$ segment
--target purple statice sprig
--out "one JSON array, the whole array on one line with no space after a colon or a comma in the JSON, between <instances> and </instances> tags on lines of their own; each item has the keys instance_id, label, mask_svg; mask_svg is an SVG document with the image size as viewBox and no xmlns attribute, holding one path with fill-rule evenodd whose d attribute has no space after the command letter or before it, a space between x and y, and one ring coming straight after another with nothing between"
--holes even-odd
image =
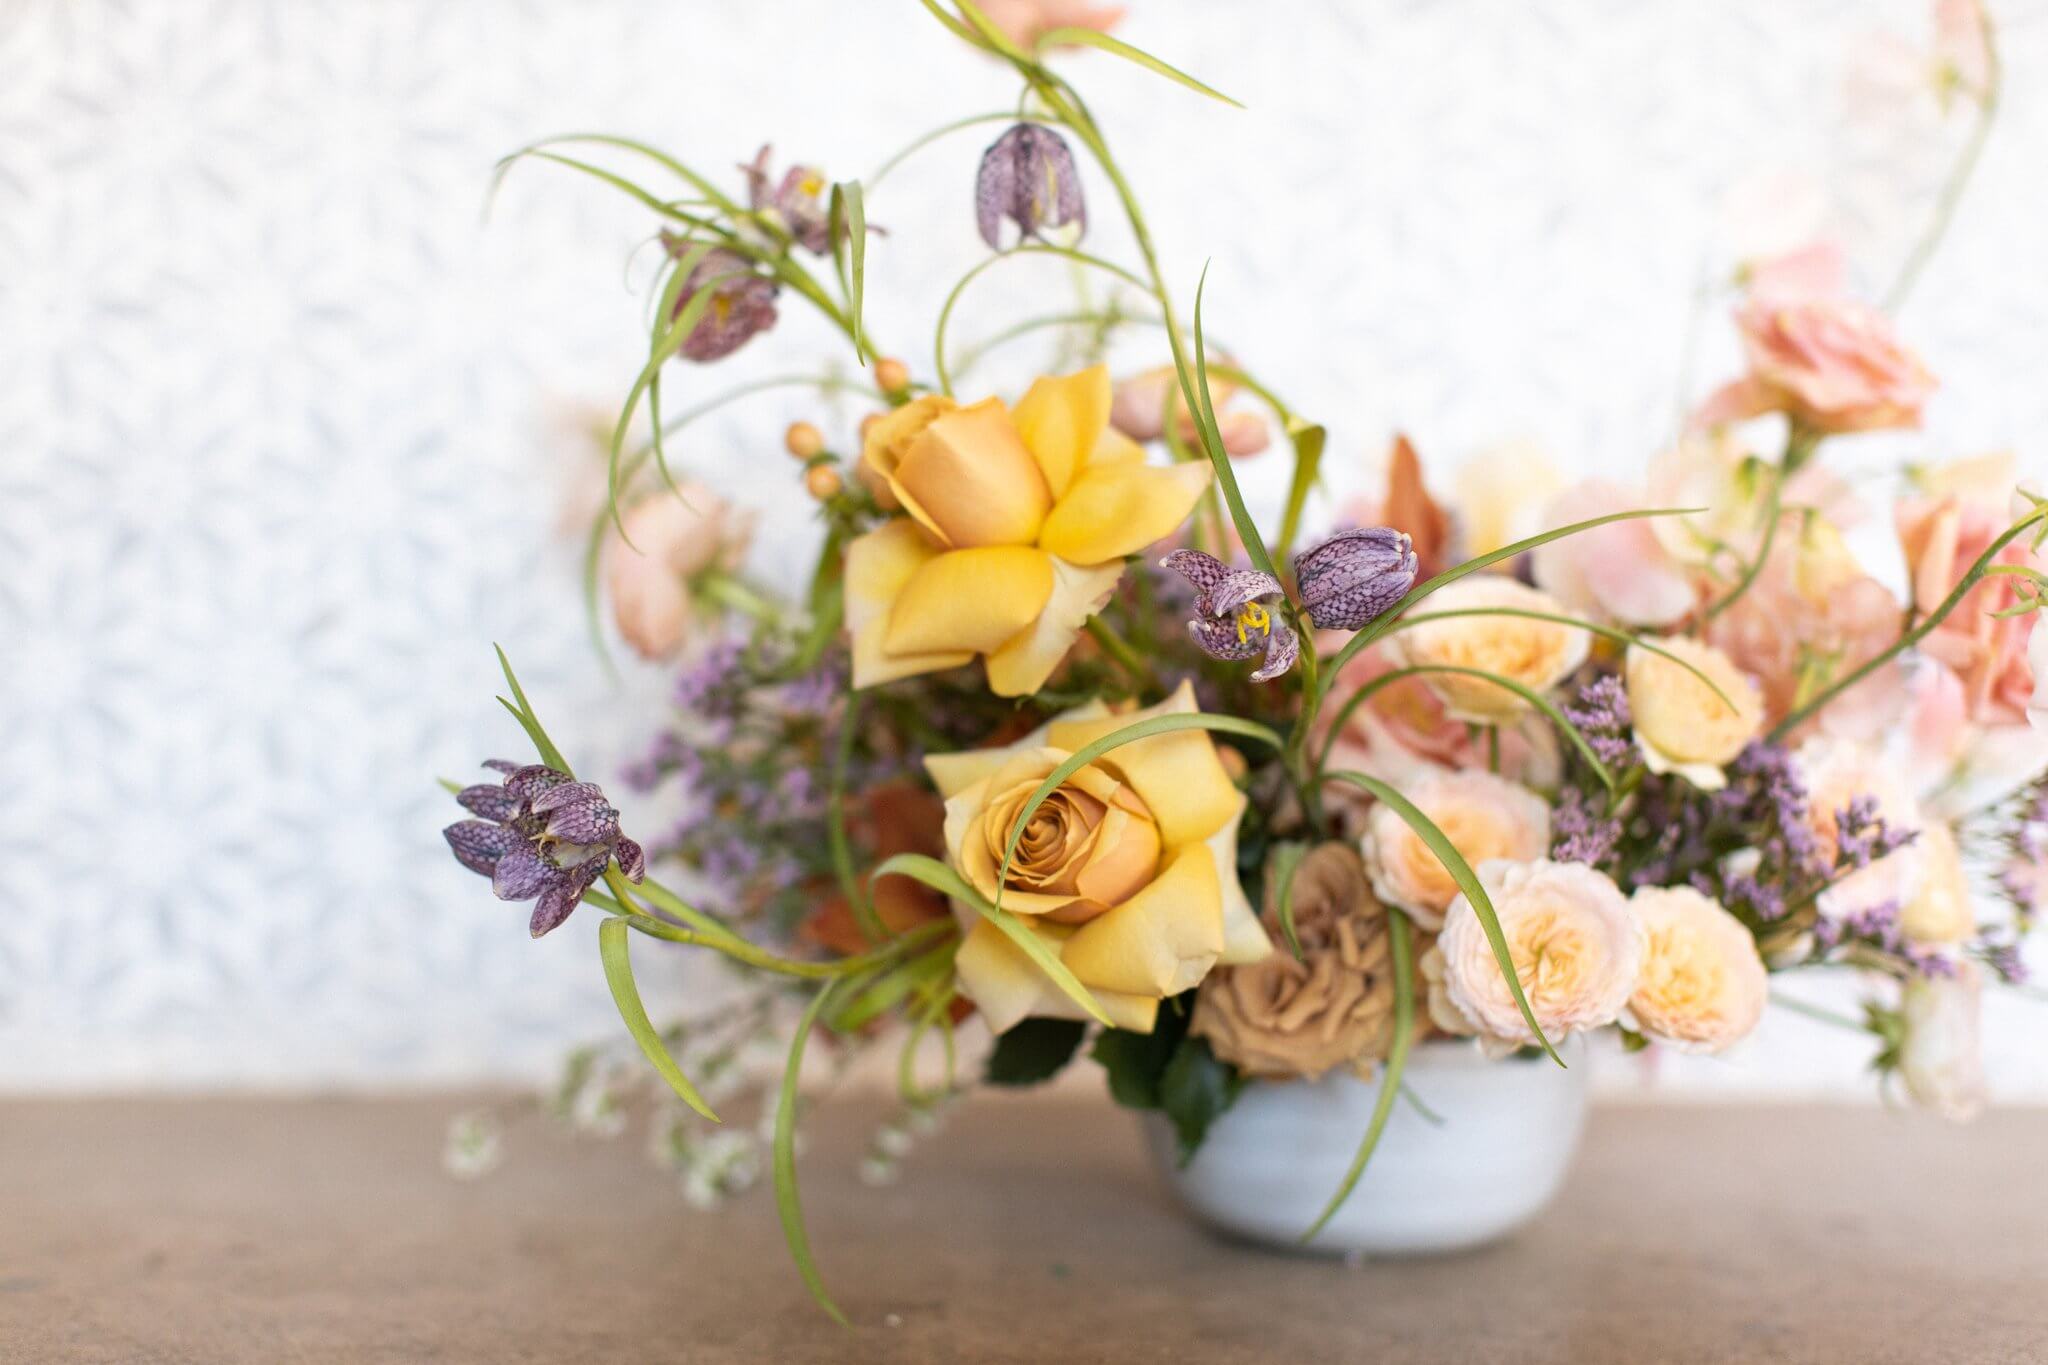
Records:
<instances>
[{"instance_id":1,"label":"purple statice sprig","mask_svg":"<svg viewBox=\"0 0 2048 1365\"><path fill-rule=\"evenodd\" d=\"M637 883L644 877L646 860L642 847L620 831L619 814L596 784L577 781L567 773L543 764L520 765L493 759L484 766L504 775L500 783L471 785L458 793L456 800L475 817L445 827L444 836L458 863L491 879L494 893L505 901L538 900L528 926L537 939L563 923L615 859L626 878Z\"/></svg>"},{"instance_id":2,"label":"purple statice sprig","mask_svg":"<svg viewBox=\"0 0 2048 1365\"><path fill-rule=\"evenodd\" d=\"M1300 640L1288 610L1285 586L1272 573L1229 565L1207 552L1183 548L1159 561L1195 588L1194 615L1187 624L1191 639L1210 657L1233 662L1265 656L1250 680L1261 683L1289 672L1300 656ZM1301 617L1318 630L1359 630L1395 605L1406 594L1416 578L1419 564L1407 534L1380 526L1339 532L1296 556L1293 562Z\"/></svg>"},{"instance_id":3,"label":"purple statice sprig","mask_svg":"<svg viewBox=\"0 0 2048 1365\"><path fill-rule=\"evenodd\" d=\"M1583 687L1575 700L1564 708L1564 715L1579 732L1602 763L1618 768L1629 762L1633 755L1632 718L1625 686L1618 674L1606 673L1596 678Z\"/></svg>"}]
</instances>

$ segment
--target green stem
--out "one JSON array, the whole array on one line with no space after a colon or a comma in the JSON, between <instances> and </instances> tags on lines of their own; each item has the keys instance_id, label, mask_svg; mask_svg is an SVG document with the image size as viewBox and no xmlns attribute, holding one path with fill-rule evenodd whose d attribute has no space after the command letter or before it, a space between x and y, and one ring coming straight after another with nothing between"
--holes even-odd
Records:
<instances>
[{"instance_id":1,"label":"green stem","mask_svg":"<svg viewBox=\"0 0 2048 1365\"><path fill-rule=\"evenodd\" d=\"M854 865L845 812L846 782L859 723L863 695L857 691L849 694L841 719L831 772L827 804L828 842L834 870L857 926L865 939L872 944L883 943L888 937L888 932L876 913Z\"/></svg>"},{"instance_id":2,"label":"green stem","mask_svg":"<svg viewBox=\"0 0 2048 1365\"><path fill-rule=\"evenodd\" d=\"M1986 575L1992 563L2005 547L2034 525L2048 521L2048 505L2043 505L2018 520L1989 545L1943 602L1916 626L1906 631L1889 647L1807 701L1787 716L1770 733L1769 740L1780 741L1832 700L1882 667L1903 651L1915 645L1940 625Z\"/></svg>"},{"instance_id":3,"label":"green stem","mask_svg":"<svg viewBox=\"0 0 2048 1365\"><path fill-rule=\"evenodd\" d=\"M1089 618L1087 625L1089 632L1106 653L1110 655L1133 681L1141 693L1159 689L1154 672L1132 646L1100 613Z\"/></svg>"},{"instance_id":4,"label":"green stem","mask_svg":"<svg viewBox=\"0 0 2048 1365\"><path fill-rule=\"evenodd\" d=\"M927 923L868 953L827 962L809 962L781 957L738 937L727 934L710 934L684 928L650 915L629 900L622 900L594 890L585 892L585 900L622 917L631 929L669 942L711 948L750 968L799 979L834 980L892 962L914 949L958 929L950 920Z\"/></svg>"},{"instance_id":5,"label":"green stem","mask_svg":"<svg viewBox=\"0 0 2048 1365\"><path fill-rule=\"evenodd\" d=\"M1896 314L1944 237L1979 162L1993 126L2001 96L2003 72L1988 7L1978 6L1987 60L1985 88L1979 102L1978 116L1969 138L1940 193L1927 227L1912 248L1881 304L1885 312Z\"/></svg>"}]
</instances>

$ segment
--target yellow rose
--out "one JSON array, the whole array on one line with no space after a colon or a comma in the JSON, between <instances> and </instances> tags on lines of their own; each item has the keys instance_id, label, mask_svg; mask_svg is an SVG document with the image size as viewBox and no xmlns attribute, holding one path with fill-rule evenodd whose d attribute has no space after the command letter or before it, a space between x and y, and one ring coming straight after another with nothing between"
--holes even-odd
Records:
<instances>
[{"instance_id":1,"label":"yellow rose","mask_svg":"<svg viewBox=\"0 0 2048 1365\"><path fill-rule=\"evenodd\" d=\"M1698 670L1698 675L1672 659L1631 644L1625 655L1626 688L1638 746L1651 773L1678 773L1704 791L1718 790L1727 782L1721 766L1733 760L1756 734L1764 717L1760 690L1722 651L1688 638L1672 637L1658 643L1673 656ZM1727 701L1703 681L1700 674L1713 681Z\"/></svg>"},{"instance_id":2,"label":"yellow rose","mask_svg":"<svg viewBox=\"0 0 2048 1365\"><path fill-rule=\"evenodd\" d=\"M1526 861L1545 856L1551 842L1548 804L1527 788L1482 770L1432 771L1405 786L1403 794L1437 825L1472 866L1491 860ZM1418 925L1431 930L1441 929L1445 910L1458 894L1457 884L1433 852L1392 807L1377 803L1369 814L1361 846L1374 890L1383 900L1407 912Z\"/></svg>"},{"instance_id":3,"label":"yellow rose","mask_svg":"<svg viewBox=\"0 0 2048 1365\"><path fill-rule=\"evenodd\" d=\"M1214 965L1256 962L1272 949L1236 878L1236 834L1246 798L1233 786L1207 733L1176 731L1127 744L1070 776L1029 819L1005 880L1002 855L1018 815L1043 779L1079 748L1142 719L1197 711L1189 683L1166 701L1145 711L1115 714L1098 702L1069 713L1010 746L927 758L926 766L945 801L947 861L981 894L1022 918L1087 988L1118 1027L1149 1033L1160 1000L1196 986ZM1031 1016L1082 1017L1080 1009L1008 936L978 916L955 958L959 986L998 1033Z\"/></svg>"},{"instance_id":4,"label":"yellow rose","mask_svg":"<svg viewBox=\"0 0 2048 1365\"><path fill-rule=\"evenodd\" d=\"M1444 665L1480 669L1520 683L1539 693L1550 689L1585 662L1591 635L1576 626L1509 615L1473 615L1423 622L1387 636L1390 655L1404 665ZM1504 608L1560 615L1566 610L1553 597L1498 574L1477 574L1454 582L1436 591L1420 608L1418 615L1486 608ZM1490 681L1459 674L1432 673L1420 675L1453 718L1483 724L1513 722L1530 709L1524 698Z\"/></svg>"},{"instance_id":5,"label":"yellow rose","mask_svg":"<svg viewBox=\"0 0 2048 1365\"><path fill-rule=\"evenodd\" d=\"M1041 687L1118 582L1124 559L1172 532L1187 516L1211 478L1206 463L1148 466L1139 447L1108 426L1112 389L1104 366L1037 381L1013 410L994 397L964 408L943 395L922 397L875 422L864 441L861 479L904 513L849 544L846 562L845 615L852 641L853 685L859 688L986 658L990 687L1001 696L1029 695Z\"/></svg>"},{"instance_id":6,"label":"yellow rose","mask_svg":"<svg viewBox=\"0 0 2048 1365\"><path fill-rule=\"evenodd\" d=\"M1642 933L1625 897L1608 877L1585 865L1538 860L1519 864L1493 862L1476 869L1495 910L1530 1008L1553 1045L1569 1034L1615 1022L1634 990L1643 954ZM1438 941L1446 996L1493 1052L1535 1043L1471 903L1461 894L1450 905Z\"/></svg>"},{"instance_id":7,"label":"yellow rose","mask_svg":"<svg viewBox=\"0 0 2048 1365\"><path fill-rule=\"evenodd\" d=\"M1684 1052L1720 1052L1746 1036L1760 1020L1767 998L1767 974L1751 931L1719 904L1690 886L1638 888L1629 902L1644 930L1645 947L1641 970L1629 1004L1641 1031Z\"/></svg>"}]
</instances>

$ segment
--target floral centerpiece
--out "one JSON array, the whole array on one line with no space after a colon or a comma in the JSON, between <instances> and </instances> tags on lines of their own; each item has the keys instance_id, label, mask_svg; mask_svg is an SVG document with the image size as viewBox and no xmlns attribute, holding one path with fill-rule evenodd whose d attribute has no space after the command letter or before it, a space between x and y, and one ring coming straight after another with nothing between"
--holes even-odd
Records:
<instances>
[{"instance_id":1,"label":"floral centerpiece","mask_svg":"<svg viewBox=\"0 0 2048 1365\"><path fill-rule=\"evenodd\" d=\"M640 654L685 658L674 720L626 781L680 792L692 815L662 837L635 841L600 784L576 774L506 665L507 705L537 752L454 794L467 812L446 841L544 936L584 904L601 915L602 970L632 1039L683 1106L662 1133L710 1194L751 1170L743 1148L705 1136L764 1036L787 1049L767 1144L792 1253L829 1310L803 1231L794 1168L800 1068L814 1031L848 1053L899 1035L907 1123L961 1090L953 1034L970 1015L994 1040L983 1069L992 1084L1037 1083L1089 1051L1119 1102L1164 1113L1184 1158L1251 1085L1348 1073L1381 1079L1335 1210L1372 1156L1419 1041L1461 1039L1490 1056L1550 1057L1573 1034L1611 1034L1626 1048L1721 1052L1756 1028L1777 973L1851 971L1872 985L1864 1016L1880 1072L1958 1118L1980 1104L1974 1033L1981 982L2020 979L2019 941L2048 890L2048 632L2037 629L2048 506L1996 459L1917 469L1893 512L1911 583L1902 601L1850 553L1828 449L1865 431L1915 426L1937 382L1879 309L1851 298L1830 248L1750 264L1736 286L1747 371L1710 397L1635 487L1587 481L1533 506L1506 477L1460 506L1438 502L1409 443L1395 443L1383 496L1309 530L1328 437L1242 361L1207 345L1200 285L1184 314L1125 170L1056 55L1092 46L1216 99L1218 92L1107 33L1114 14L1065 5L924 0L932 17L1022 85L1016 113L961 119L939 133L1001 122L972 187L973 223L992 251L947 296L928 371L880 354L864 308L869 251L904 249L867 220L876 186L758 157L727 181L626 138L562 138L519 153L593 174L651 214L664 252L647 352L609 441L608 505L590 537L590 588ZM710 486L675 480L667 448L684 425L756 384L674 416L671 386L770 335L790 301L814 307L844 339L863 376L791 381L872 404L856 432L800 420L782 438L822 532L807 593L782 600L740 572L744 522ZM1136 296L1008 331L1061 327L1071 361L1008 397L980 389L947 330L965 288L1003 260L1055 256ZM635 938L718 953L743 971L752 994L703 1018L657 1025L641 1002L629 949ZM1950 87L1989 124L1998 76L1988 21L1974 5L1942 5ZM1276 441L1293 466L1276 524L1249 513L1235 469ZM1092 162L1136 240L1134 264L1085 252ZM1117 381L1100 358L1112 332L1156 328L1158 359ZM1536 535L1502 529L1541 510Z\"/></svg>"}]
</instances>

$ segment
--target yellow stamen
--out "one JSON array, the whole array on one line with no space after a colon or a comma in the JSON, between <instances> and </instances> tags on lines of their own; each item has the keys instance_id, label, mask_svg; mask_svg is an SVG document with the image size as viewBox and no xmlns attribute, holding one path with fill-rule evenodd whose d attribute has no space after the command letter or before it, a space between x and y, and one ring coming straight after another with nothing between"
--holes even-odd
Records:
<instances>
[{"instance_id":1,"label":"yellow stamen","mask_svg":"<svg viewBox=\"0 0 2048 1365\"><path fill-rule=\"evenodd\" d=\"M1240 608L1236 617L1236 632L1238 641L1241 645L1249 642L1248 631L1255 630L1263 635L1269 632L1271 621L1270 613L1259 602L1251 602Z\"/></svg>"}]
</instances>

